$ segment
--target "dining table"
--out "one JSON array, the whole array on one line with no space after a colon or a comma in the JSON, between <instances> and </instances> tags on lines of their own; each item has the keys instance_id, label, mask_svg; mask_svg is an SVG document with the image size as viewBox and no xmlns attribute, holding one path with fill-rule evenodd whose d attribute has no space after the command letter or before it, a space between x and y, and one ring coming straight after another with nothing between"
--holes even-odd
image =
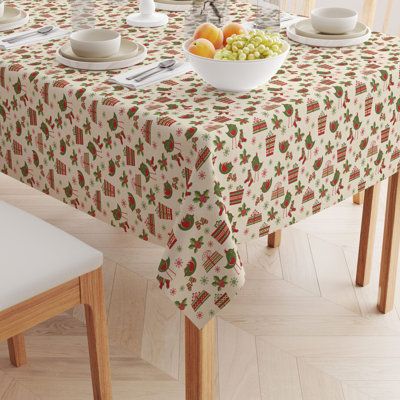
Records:
<instances>
[{"instance_id":1,"label":"dining table","mask_svg":"<svg viewBox=\"0 0 400 400\"><path fill-rule=\"evenodd\" d=\"M376 188L380 181L390 178L383 256L382 302L386 302L387 285L392 285L398 253L400 194L400 39L375 32L368 41L359 46L336 48L311 47L290 41L291 49L286 61L269 83L246 93L221 92L206 84L193 71L140 89L127 88L111 81L120 71L84 71L61 65L54 59L57 49L68 41L68 37L0 51L0 171L130 234L165 248L163 257L154 267L154 278L163 292L186 317L186 400L209 400L213 398L213 356L215 316L234 299L245 282L245 271L240 258L240 244L266 236L315 214L365 190L367 205L364 209L359 265L362 276L371 257L371 206L376 203ZM93 13L98 28L117 29L123 37L145 45L148 53L144 64L171 58L182 58L182 44L187 38L184 13L170 12L168 25L157 28L132 28L124 19L137 8L136 3L97 0ZM67 0L19 0L11 4L30 12L29 28L37 28L50 23L71 31L71 7ZM233 1L229 6L232 20L245 21L252 15L252 5Z\"/></svg>"}]
</instances>

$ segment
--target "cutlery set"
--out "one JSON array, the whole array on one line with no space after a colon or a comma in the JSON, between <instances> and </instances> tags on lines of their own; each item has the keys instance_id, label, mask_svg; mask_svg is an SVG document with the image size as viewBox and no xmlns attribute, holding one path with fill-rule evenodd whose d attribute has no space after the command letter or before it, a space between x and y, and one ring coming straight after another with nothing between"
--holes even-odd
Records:
<instances>
[{"instance_id":1,"label":"cutlery set","mask_svg":"<svg viewBox=\"0 0 400 400\"><path fill-rule=\"evenodd\" d=\"M11 44L16 43L22 40L39 35L47 35L56 29L52 26L46 26L32 32L19 35L4 39L1 41L3 42Z\"/></svg>"},{"instance_id":2,"label":"cutlery set","mask_svg":"<svg viewBox=\"0 0 400 400\"><path fill-rule=\"evenodd\" d=\"M129 81L131 80L135 80L137 82L141 82L149 78L150 77L162 72L167 71L171 71L177 68L178 66L177 61L173 59L169 59L161 62L156 66L149 69L143 72L130 76L126 78L125 79Z\"/></svg>"}]
</instances>

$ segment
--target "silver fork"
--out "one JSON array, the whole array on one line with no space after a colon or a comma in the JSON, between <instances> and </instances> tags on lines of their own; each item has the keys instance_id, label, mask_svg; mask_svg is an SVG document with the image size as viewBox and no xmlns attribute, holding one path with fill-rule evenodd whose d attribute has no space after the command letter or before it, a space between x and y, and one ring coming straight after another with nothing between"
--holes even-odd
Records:
<instances>
[{"instance_id":1,"label":"silver fork","mask_svg":"<svg viewBox=\"0 0 400 400\"><path fill-rule=\"evenodd\" d=\"M45 26L33 32L31 32L23 34L2 40L2 42L12 44L38 34L41 35L46 35L53 31L55 28L52 26Z\"/></svg>"}]
</instances>

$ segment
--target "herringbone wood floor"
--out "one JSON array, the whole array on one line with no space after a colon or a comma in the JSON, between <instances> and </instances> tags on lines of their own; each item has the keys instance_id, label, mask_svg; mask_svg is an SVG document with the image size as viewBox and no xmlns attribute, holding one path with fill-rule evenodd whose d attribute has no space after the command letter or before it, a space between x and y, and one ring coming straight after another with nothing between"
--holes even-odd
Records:
<instances>
[{"instance_id":1,"label":"herringbone wood floor","mask_svg":"<svg viewBox=\"0 0 400 400\"><path fill-rule=\"evenodd\" d=\"M361 209L348 201L283 231L282 247L278 250L266 249L262 240L241 247L246 264L247 282L239 297L218 319L219 400L400 400L400 296L398 292L396 310L384 317L376 311L378 271L383 224L384 198L382 194L372 283L367 289L354 287ZM105 266L108 315L110 330L114 396L116 400L134 399L147 400L183 400L182 317L158 290L153 280L154 272L162 250L116 230L5 176L0 174L0 198L43 218L103 251L106 258ZM27 337L29 364L19 369L10 366L4 343L0 344L0 400L91 400L91 391L86 339L81 310L77 309L72 312L58 317L30 331Z\"/></svg>"}]
</instances>

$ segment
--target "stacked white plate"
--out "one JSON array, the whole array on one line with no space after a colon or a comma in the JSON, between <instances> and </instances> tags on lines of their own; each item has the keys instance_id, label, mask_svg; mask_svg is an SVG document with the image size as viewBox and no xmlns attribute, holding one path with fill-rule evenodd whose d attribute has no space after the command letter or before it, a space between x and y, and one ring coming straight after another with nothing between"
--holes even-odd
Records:
<instances>
[{"instance_id":1,"label":"stacked white plate","mask_svg":"<svg viewBox=\"0 0 400 400\"><path fill-rule=\"evenodd\" d=\"M67 66L78 69L100 71L127 68L142 62L147 57L147 50L145 46L133 42L126 39L122 39L119 51L116 55L105 58L94 58L80 57L74 53L69 42L67 43L58 50L56 56L56 60L60 63Z\"/></svg>"},{"instance_id":2,"label":"stacked white plate","mask_svg":"<svg viewBox=\"0 0 400 400\"><path fill-rule=\"evenodd\" d=\"M289 39L307 45L319 47L344 47L358 45L363 43L369 39L371 35L371 29L359 21L353 31L340 34L329 34L318 32L313 28L310 19L305 19L291 25L287 29L287 35Z\"/></svg>"},{"instance_id":3,"label":"stacked white plate","mask_svg":"<svg viewBox=\"0 0 400 400\"><path fill-rule=\"evenodd\" d=\"M194 1L188 0L156 0L155 3L156 9L161 10L176 12L182 12L191 10L193 2Z\"/></svg>"},{"instance_id":4,"label":"stacked white plate","mask_svg":"<svg viewBox=\"0 0 400 400\"><path fill-rule=\"evenodd\" d=\"M26 24L29 20L29 15L25 11L15 8L9 6L5 6L3 15L0 19L0 31L6 31L15 29L20 27Z\"/></svg>"}]
</instances>

